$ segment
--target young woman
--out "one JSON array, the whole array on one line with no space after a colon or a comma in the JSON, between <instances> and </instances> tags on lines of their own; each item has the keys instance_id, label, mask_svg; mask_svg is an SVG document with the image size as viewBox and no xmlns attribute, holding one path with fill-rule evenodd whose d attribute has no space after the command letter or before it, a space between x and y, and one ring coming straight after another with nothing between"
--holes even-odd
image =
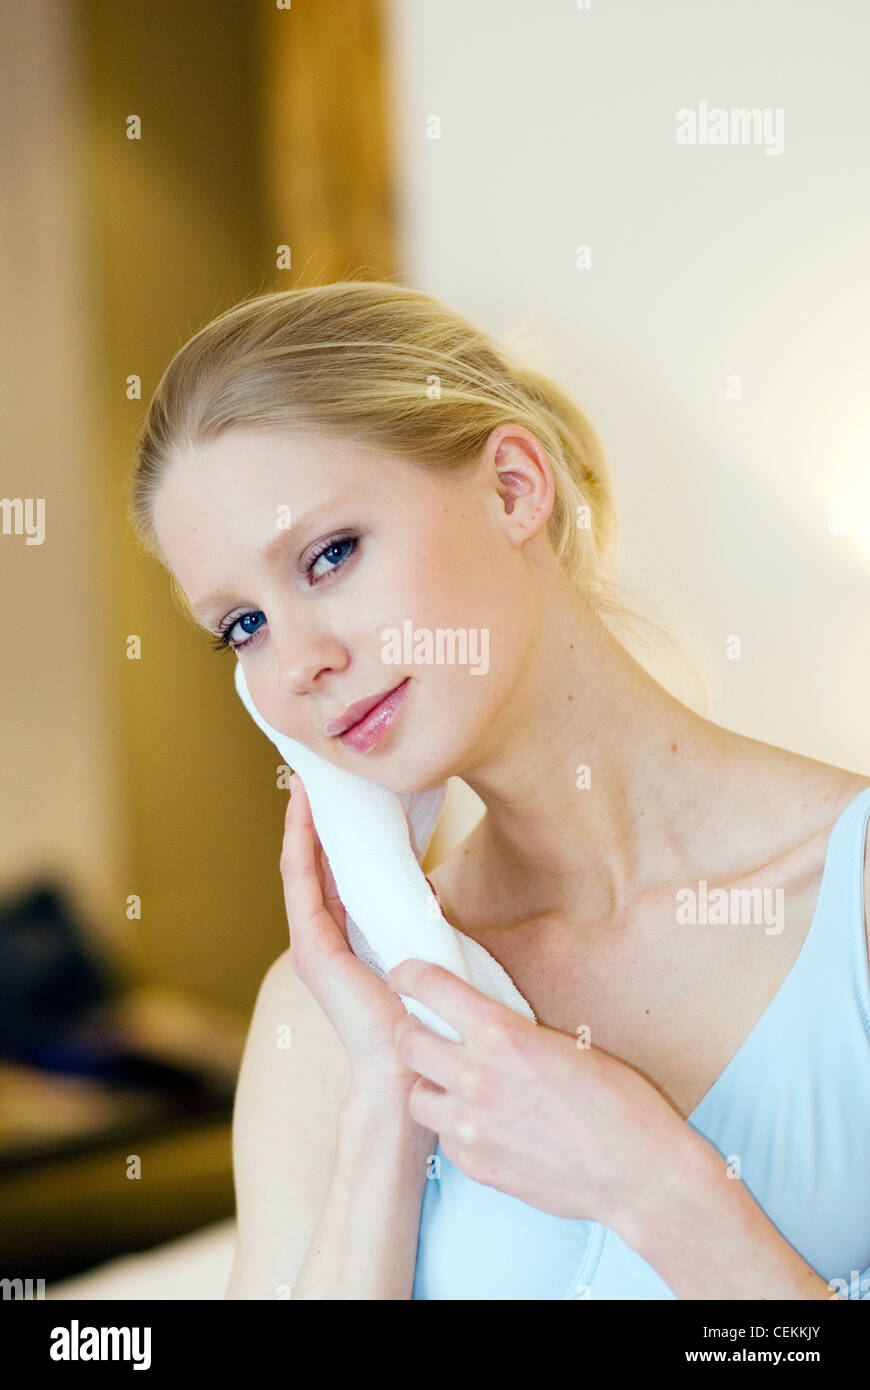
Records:
<instances>
[{"instance_id":1,"label":"young woman","mask_svg":"<svg viewBox=\"0 0 870 1390\"><path fill-rule=\"evenodd\" d=\"M667 693L617 638L625 592L612 578L615 518L607 466L594 431L568 396L433 298L388 282L347 281L255 297L220 315L179 350L157 387L139 442L131 512L144 545L166 566L196 621L243 662L249 691L267 722L341 766L405 793L464 778L487 806L481 823L431 876L449 921L491 953L532 1007L537 1025L444 970L409 960L383 980L354 955L301 784L289 800L281 865L292 944L263 982L240 1076L233 1128L239 1243L228 1296L313 1298L831 1298L870 1266L870 1004L864 910L870 779L722 729ZM486 671L447 661L385 662L382 636L411 622L415 633L451 629L488 635ZM404 1010L399 992L415 996L457 1027L461 1044L437 1036ZM779 912L746 920L733 905L764 900ZM276 1051L276 1022L295 1027L292 1053Z\"/></svg>"}]
</instances>

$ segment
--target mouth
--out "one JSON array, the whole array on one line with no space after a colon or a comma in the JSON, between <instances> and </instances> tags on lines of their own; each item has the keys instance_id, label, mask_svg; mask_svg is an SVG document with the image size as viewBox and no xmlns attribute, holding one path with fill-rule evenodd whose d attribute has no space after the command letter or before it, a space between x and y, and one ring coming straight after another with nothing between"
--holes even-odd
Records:
<instances>
[{"instance_id":1,"label":"mouth","mask_svg":"<svg viewBox=\"0 0 870 1390\"><path fill-rule=\"evenodd\" d=\"M326 732L332 736L339 738L343 746L357 752L365 752L379 742L396 720L410 690L410 677L406 677L399 685L379 696L351 707L342 718L327 725Z\"/></svg>"}]
</instances>

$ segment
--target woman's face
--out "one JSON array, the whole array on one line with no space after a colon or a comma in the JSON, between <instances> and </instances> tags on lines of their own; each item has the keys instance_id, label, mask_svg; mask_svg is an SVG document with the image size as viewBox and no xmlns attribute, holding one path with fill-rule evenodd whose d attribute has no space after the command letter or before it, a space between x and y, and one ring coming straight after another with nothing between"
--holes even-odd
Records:
<instances>
[{"instance_id":1,"label":"woman's face","mask_svg":"<svg viewBox=\"0 0 870 1390\"><path fill-rule=\"evenodd\" d=\"M437 476L404 461L350 442L302 431L240 428L171 461L154 503L154 525L163 555L201 625L216 637L221 630L238 651L252 699L268 723L327 759L400 792L424 789L461 772L489 743L509 737L511 696L521 682L540 619L540 592L530 573L528 549L516 543L489 450L475 473L461 481ZM343 739L326 729L352 705L402 686L391 723L382 710Z\"/></svg>"}]
</instances>

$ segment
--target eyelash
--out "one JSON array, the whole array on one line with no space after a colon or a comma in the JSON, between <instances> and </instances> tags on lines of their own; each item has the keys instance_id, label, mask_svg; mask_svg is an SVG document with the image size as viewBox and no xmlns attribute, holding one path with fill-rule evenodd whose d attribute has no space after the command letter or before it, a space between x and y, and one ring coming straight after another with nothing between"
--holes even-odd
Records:
<instances>
[{"instance_id":1,"label":"eyelash","mask_svg":"<svg viewBox=\"0 0 870 1390\"><path fill-rule=\"evenodd\" d=\"M344 567L357 548L359 537L354 534L331 537L318 548L304 568L304 573L308 576L321 557L332 549L345 545L350 545L350 549L345 557L329 570L327 574L334 574ZM243 618L257 615L253 613L242 613L226 623L217 638L212 638L211 644L216 651L239 651L248 645L260 635L262 628L253 633L245 641L234 643L230 641L229 634ZM321 583L323 578L314 581L314 585Z\"/></svg>"}]
</instances>

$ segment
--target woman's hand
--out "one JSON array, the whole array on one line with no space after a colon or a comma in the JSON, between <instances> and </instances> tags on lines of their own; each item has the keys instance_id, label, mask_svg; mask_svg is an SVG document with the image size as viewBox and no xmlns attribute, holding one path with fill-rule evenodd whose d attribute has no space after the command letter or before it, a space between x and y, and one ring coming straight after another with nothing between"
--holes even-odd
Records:
<instances>
[{"instance_id":1,"label":"woman's hand","mask_svg":"<svg viewBox=\"0 0 870 1390\"><path fill-rule=\"evenodd\" d=\"M285 830L280 864L290 936L290 957L294 968L337 1031L351 1063L352 1088L407 1103L408 1092L420 1077L397 1057L393 1044L394 1026L407 1012L392 988L352 952L348 943L345 909L340 901L330 866L314 826L310 807L301 778L295 773L285 817Z\"/></svg>"},{"instance_id":2,"label":"woman's hand","mask_svg":"<svg viewBox=\"0 0 870 1390\"><path fill-rule=\"evenodd\" d=\"M600 1221L628 1240L646 1219L663 1209L698 1156L698 1140L669 1102L632 1067L597 1046L581 1046L583 1039L534 1023L437 965L410 958L389 972L386 980L393 988L429 1006L461 1035L459 1043L440 1037L407 1012L395 1024L395 1049L409 1070L421 1075L409 1094L410 1117L438 1135L443 1154L470 1177L554 1215Z\"/></svg>"}]
</instances>

